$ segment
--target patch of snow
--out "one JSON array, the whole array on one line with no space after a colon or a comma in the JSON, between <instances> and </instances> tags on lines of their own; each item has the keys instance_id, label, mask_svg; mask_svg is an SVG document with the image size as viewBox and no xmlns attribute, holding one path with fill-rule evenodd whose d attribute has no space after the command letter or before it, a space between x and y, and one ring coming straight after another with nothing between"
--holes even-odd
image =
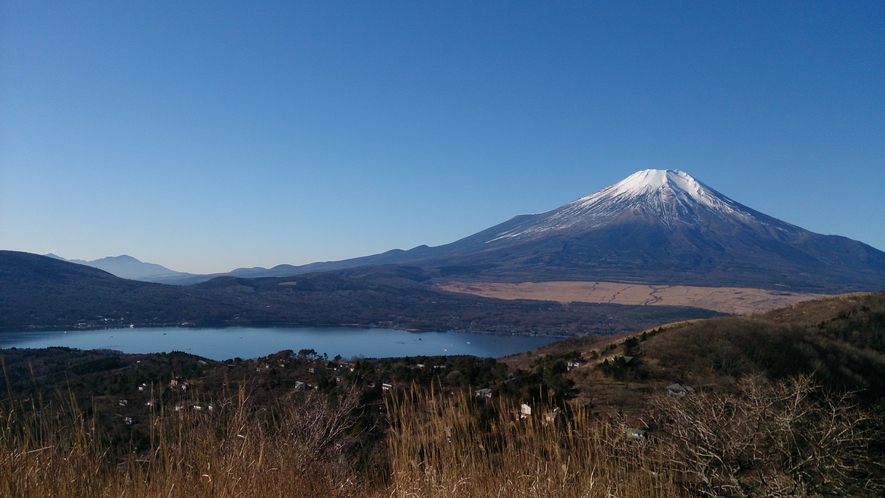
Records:
<instances>
[{"instance_id":1,"label":"patch of snow","mask_svg":"<svg viewBox=\"0 0 885 498\"><path fill-rule=\"evenodd\" d=\"M572 202L562 207L541 215L530 223L500 234L490 241L537 235L549 231L566 229L576 226L589 229L606 224L616 216L632 212L638 215L646 214L656 217L668 225L678 222L691 224L697 221L697 212L703 211L744 223L764 223L737 203L703 184L682 171L649 169L634 173L620 182Z\"/></svg>"}]
</instances>

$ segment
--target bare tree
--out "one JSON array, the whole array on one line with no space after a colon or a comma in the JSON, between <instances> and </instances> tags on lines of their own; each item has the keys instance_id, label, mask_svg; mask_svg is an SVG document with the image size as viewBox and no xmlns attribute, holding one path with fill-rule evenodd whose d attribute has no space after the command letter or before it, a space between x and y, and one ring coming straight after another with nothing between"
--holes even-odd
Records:
<instances>
[{"instance_id":1,"label":"bare tree","mask_svg":"<svg viewBox=\"0 0 885 498\"><path fill-rule=\"evenodd\" d=\"M302 459L302 465L308 465L316 460L336 461L350 446L357 439L351 432L357 421L355 412L359 406L359 392L355 389L350 389L343 392L335 401L331 401L326 395L312 391L307 393L297 405L293 406L284 418L284 432L294 450L293 457Z\"/></svg>"}]
</instances>

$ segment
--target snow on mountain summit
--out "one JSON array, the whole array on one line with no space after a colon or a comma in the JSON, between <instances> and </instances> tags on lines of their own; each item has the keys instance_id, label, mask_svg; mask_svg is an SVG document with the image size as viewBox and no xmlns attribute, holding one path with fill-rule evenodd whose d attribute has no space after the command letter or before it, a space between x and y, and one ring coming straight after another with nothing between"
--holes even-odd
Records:
<instances>
[{"instance_id":1,"label":"snow on mountain summit","mask_svg":"<svg viewBox=\"0 0 885 498\"><path fill-rule=\"evenodd\" d=\"M687 193L696 199L701 200L702 185L689 175L679 170L667 170L647 169L635 173L618 183L600 192L605 192L609 195L639 195L666 188L676 188Z\"/></svg>"},{"instance_id":2,"label":"snow on mountain summit","mask_svg":"<svg viewBox=\"0 0 885 498\"><path fill-rule=\"evenodd\" d=\"M602 202L609 202L615 200L631 200L636 201L650 198L662 203L667 203L670 199L675 199L686 205L697 203L712 209L732 213L740 210L738 204L698 181L688 174L678 170L664 170L648 169L635 173L618 183L590 195L577 200L570 204L586 208Z\"/></svg>"},{"instance_id":3,"label":"snow on mountain summit","mask_svg":"<svg viewBox=\"0 0 885 498\"><path fill-rule=\"evenodd\" d=\"M551 211L533 216L530 221L498 235L494 240L530 237L553 231L568 229L590 229L615 222L626 217L633 219L642 218L658 221L668 226L678 223L693 225L698 224L701 217L717 216L739 223L766 224L753 211L728 198L679 170L646 169L635 173L617 183Z\"/></svg>"}]
</instances>

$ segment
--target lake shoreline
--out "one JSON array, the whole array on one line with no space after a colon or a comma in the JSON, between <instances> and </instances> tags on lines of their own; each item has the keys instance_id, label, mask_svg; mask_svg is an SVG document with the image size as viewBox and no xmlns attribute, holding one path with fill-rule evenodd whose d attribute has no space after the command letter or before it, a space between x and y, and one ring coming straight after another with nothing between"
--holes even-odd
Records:
<instances>
[{"instance_id":1,"label":"lake shoreline","mask_svg":"<svg viewBox=\"0 0 885 498\"><path fill-rule=\"evenodd\" d=\"M217 360L222 360L236 357L254 358L284 350L313 349L330 356L387 358L425 355L494 357L498 358L534 349L565 338L551 336L468 332L456 331L412 332L401 329L373 327L220 327L163 327L105 328L49 331L39 330L12 332L0 332L0 349L63 347L85 350L104 349L119 351L126 354L141 354L180 351Z\"/></svg>"},{"instance_id":2,"label":"lake shoreline","mask_svg":"<svg viewBox=\"0 0 885 498\"><path fill-rule=\"evenodd\" d=\"M169 324L167 325L136 325L132 327L111 326L63 327L40 327L34 326L24 329L20 328L0 329L0 335L10 333L69 332L137 329L141 330L174 329L207 330L238 329L242 328L253 329L297 329L301 328L330 329L346 328L370 330L397 330L414 334L437 333L461 333L501 336L546 337L559 339L576 338L590 336L603 336L612 334L554 334L511 332L491 331L475 329L425 330L383 325L364 325L352 324L330 325L265 325L259 324L237 325L202 325L180 324Z\"/></svg>"}]
</instances>

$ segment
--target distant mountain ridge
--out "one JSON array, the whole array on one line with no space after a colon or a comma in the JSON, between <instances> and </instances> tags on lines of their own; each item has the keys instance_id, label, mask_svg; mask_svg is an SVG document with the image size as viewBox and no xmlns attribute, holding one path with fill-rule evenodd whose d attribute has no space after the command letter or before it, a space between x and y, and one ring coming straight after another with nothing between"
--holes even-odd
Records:
<instances>
[{"instance_id":1,"label":"distant mountain ridge","mask_svg":"<svg viewBox=\"0 0 885 498\"><path fill-rule=\"evenodd\" d=\"M579 303L567 306L543 301L503 301L441 291L433 287L430 275L419 268L404 266L380 266L305 275L294 278L257 278L220 277L200 284L185 287L123 279L96 268L29 253L0 250L0 331L50 330L142 326L248 327L253 326L313 327L342 326L379 327L426 331L468 330L501 333L569 335L594 333L606 334L653 326L661 322L716 316L718 312L683 306L656 307Z\"/></svg>"},{"instance_id":2,"label":"distant mountain ridge","mask_svg":"<svg viewBox=\"0 0 885 498\"><path fill-rule=\"evenodd\" d=\"M224 274L194 275L177 273L141 275L140 280L186 285L197 283L219 276L234 276L244 278L281 277L367 266L405 264L422 268L442 279L520 282L561 281L606 281L655 285L728 286L819 293L835 293L878 290L885 286L885 253L868 245L840 236L820 235L756 211L729 198L680 170L642 170L611 186L547 212L520 216L448 244L435 247L422 246L340 261L319 262L301 266L281 265L271 268L240 268Z\"/></svg>"},{"instance_id":3,"label":"distant mountain ridge","mask_svg":"<svg viewBox=\"0 0 885 498\"><path fill-rule=\"evenodd\" d=\"M123 255L112 257L107 257L91 261L77 260L68 260L52 253L47 256L60 260L84 265L103 270L118 277L127 279L155 281L173 277L181 277L189 274L171 270L158 264L149 263L143 262L131 256Z\"/></svg>"},{"instance_id":4,"label":"distant mountain ridge","mask_svg":"<svg viewBox=\"0 0 885 498\"><path fill-rule=\"evenodd\" d=\"M368 257L294 267L284 265L270 270L249 270L249 276L284 276L311 271L328 271L357 266L385 264L406 264L439 270L442 277L510 281L584 280L710 286L734 286L825 293L877 290L885 283L885 253L863 243L843 237L817 234L758 212L727 197L680 170L641 170L616 184L545 213L520 216L457 241L438 247L420 246L407 251L396 250Z\"/></svg>"}]
</instances>

